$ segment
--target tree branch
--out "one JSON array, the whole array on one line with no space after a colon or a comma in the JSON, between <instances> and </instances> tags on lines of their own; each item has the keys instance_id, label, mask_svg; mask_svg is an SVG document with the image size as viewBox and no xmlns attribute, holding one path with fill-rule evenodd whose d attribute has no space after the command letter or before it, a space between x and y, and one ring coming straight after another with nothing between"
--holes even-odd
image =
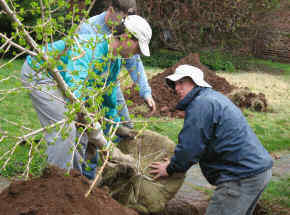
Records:
<instances>
[{"instance_id":1,"label":"tree branch","mask_svg":"<svg viewBox=\"0 0 290 215\"><path fill-rule=\"evenodd\" d=\"M21 29L24 33L26 41L36 50L36 52L40 54L41 52L43 55L43 59L49 63L49 59L47 55L41 51L38 47L38 45L26 30L24 26L17 17L15 13L11 10L5 0L0 0L0 4L4 11L11 17L14 22L16 22ZM57 69L51 69L52 73L53 76L55 80L64 94L65 95L73 102L79 102L78 100L71 91L59 73ZM3 38L8 39L4 34L0 34L0 36L5 37ZM22 47L17 44L14 45L17 45L22 51L23 49L23 47ZM87 112L83 106L82 108L85 114ZM34 56L38 55L36 54L37 55L32 55ZM12 41L9 42L12 43Z\"/></svg>"},{"instance_id":2,"label":"tree branch","mask_svg":"<svg viewBox=\"0 0 290 215\"><path fill-rule=\"evenodd\" d=\"M89 14L93 7L96 1L97 0L93 0L90 5L87 11L88 11L88 15ZM76 32L79 30L79 29L82 23L83 24L85 22L86 18L85 16L84 19L83 17L80 23L76 29L75 33Z\"/></svg>"},{"instance_id":3,"label":"tree branch","mask_svg":"<svg viewBox=\"0 0 290 215\"><path fill-rule=\"evenodd\" d=\"M33 158L32 152L33 148L33 143L32 145L31 141L29 141L30 147L28 155L28 160L25 171L23 172L23 176L25 176L25 179L28 180L29 178L29 170L30 164Z\"/></svg>"},{"instance_id":4,"label":"tree branch","mask_svg":"<svg viewBox=\"0 0 290 215\"><path fill-rule=\"evenodd\" d=\"M37 53L29 50L23 47L12 41L12 39L7 37L7 36L1 33L0 32L0 37L4 38L6 41L8 43L22 51L24 51L32 56L37 56Z\"/></svg>"},{"instance_id":5,"label":"tree branch","mask_svg":"<svg viewBox=\"0 0 290 215\"><path fill-rule=\"evenodd\" d=\"M23 32L27 42L29 43L31 47L37 51L39 54L40 52L40 51L37 44L26 30L24 27L24 26L17 17L15 13L9 8L9 6L5 0L0 0L0 4L2 8L7 14L8 16L12 18L13 21L17 23L17 25L21 28Z\"/></svg>"},{"instance_id":6,"label":"tree branch","mask_svg":"<svg viewBox=\"0 0 290 215\"><path fill-rule=\"evenodd\" d=\"M48 126L31 132L21 137L18 137L19 141L16 143L12 149L12 150L7 151L0 159L1 160L6 154L10 154L10 155L14 154L14 153L16 149L23 141L28 139L28 138L33 136L48 129L50 129L62 124L63 123L64 123L68 120L64 119L62 120L57 122L53 124ZM2 167L1 170L5 169L7 165L11 158L11 156L9 156Z\"/></svg>"},{"instance_id":7,"label":"tree branch","mask_svg":"<svg viewBox=\"0 0 290 215\"><path fill-rule=\"evenodd\" d=\"M109 141L109 146L106 150L106 155L105 160L103 164L98 172L98 174L96 176L89 189L86 193L85 196L85 198L87 198L98 181L100 177L100 176L104 170L104 169L106 166L108 162L109 158L110 152L114 146L113 145L111 142L111 140L117 131L117 130L119 126L118 122L117 125L115 129L112 133L111 137Z\"/></svg>"},{"instance_id":8,"label":"tree branch","mask_svg":"<svg viewBox=\"0 0 290 215\"><path fill-rule=\"evenodd\" d=\"M26 130L33 131L33 130L24 126L18 124L14 122L12 122L6 119L0 117L0 120L4 121L8 123L21 128Z\"/></svg>"},{"instance_id":9,"label":"tree branch","mask_svg":"<svg viewBox=\"0 0 290 215\"><path fill-rule=\"evenodd\" d=\"M1 65L0 64L0 69L4 67L9 64L22 55L26 53L26 51L24 51L18 54L6 63Z\"/></svg>"}]
</instances>

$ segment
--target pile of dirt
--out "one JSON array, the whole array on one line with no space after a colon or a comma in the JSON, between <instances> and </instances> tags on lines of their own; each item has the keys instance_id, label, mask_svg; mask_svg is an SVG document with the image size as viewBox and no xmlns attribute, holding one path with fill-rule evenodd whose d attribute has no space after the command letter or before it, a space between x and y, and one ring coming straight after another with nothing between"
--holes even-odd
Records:
<instances>
[{"instance_id":1,"label":"pile of dirt","mask_svg":"<svg viewBox=\"0 0 290 215\"><path fill-rule=\"evenodd\" d=\"M230 94L226 95L239 107L250 109L254 111L261 112L266 112L267 110L267 102L265 96L266 95L262 93L256 94L252 92L247 88L241 88L233 90Z\"/></svg>"},{"instance_id":2,"label":"pile of dirt","mask_svg":"<svg viewBox=\"0 0 290 215\"><path fill-rule=\"evenodd\" d=\"M191 54L185 57L178 62L174 66L167 68L164 72L160 73L152 78L149 82L152 89L152 95L156 103L157 107L157 111L152 115L155 116L183 117L183 112L175 110L175 107L179 100L177 96L172 89L167 86L165 82L165 77L173 73L178 66L184 64L189 64L195 66L199 68L203 71L205 75L205 79L208 83L212 85L213 89L214 89L224 94L229 94L233 89L237 88L232 85L225 79L216 75L216 74L201 63L199 58L199 54L195 53L191 53ZM139 93L133 85L130 89L130 94L125 95L126 99L128 99L134 102L134 105L128 108L132 111L137 114L146 115L146 112L138 112L133 108L144 103L141 97L140 99Z\"/></svg>"},{"instance_id":3,"label":"pile of dirt","mask_svg":"<svg viewBox=\"0 0 290 215\"><path fill-rule=\"evenodd\" d=\"M72 170L70 174L68 175L62 170L55 167L50 167L46 169L41 177L25 181L20 181L14 182L0 194L0 201L1 215L44 215L42 214L53 215L59 214L66 215L78 214L85 215L137 215L137 213L131 209L126 208L113 199L104 191L96 187L86 199L84 196L89 187L89 181L83 176L81 176L79 172Z\"/></svg>"},{"instance_id":4,"label":"pile of dirt","mask_svg":"<svg viewBox=\"0 0 290 215\"><path fill-rule=\"evenodd\" d=\"M248 88L242 89L237 87L231 84L224 78L219 76L213 71L209 69L201 63L199 58L199 54L195 53L191 53L191 54L185 57L178 62L173 66L168 68L163 72L158 74L152 78L149 82L152 89L152 95L156 103L157 111L152 115L148 114L147 110L137 107L145 103L141 97L140 99L139 93L134 86L129 88L131 94L125 94L125 99L133 101L134 104L129 107L130 112L135 114L139 114L146 117L150 116L154 116L158 117L162 116L184 118L184 112L176 110L175 108L179 100L178 96L174 92L174 90L168 87L165 82L165 77L174 73L175 70L179 65L188 64L195 66L199 68L203 71L205 76L205 80L212 86L214 90L218 91L229 97L238 107L243 108L249 108L255 111L263 112L267 111L267 102L264 94L261 93L257 94L250 92Z\"/></svg>"}]
</instances>

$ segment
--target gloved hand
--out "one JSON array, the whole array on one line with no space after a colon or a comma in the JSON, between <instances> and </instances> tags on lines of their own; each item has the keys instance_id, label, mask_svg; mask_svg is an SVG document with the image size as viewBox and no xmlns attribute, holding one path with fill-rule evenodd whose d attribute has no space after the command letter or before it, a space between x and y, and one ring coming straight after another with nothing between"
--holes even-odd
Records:
<instances>
[{"instance_id":1,"label":"gloved hand","mask_svg":"<svg viewBox=\"0 0 290 215\"><path fill-rule=\"evenodd\" d=\"M124 138L134 138L135 134L136 136L136 131L125 126L121 126L117 129L116 134L118 136Z\"/></svg>"},{"instance_id":2,"label":"gloved hand","mask_svg":"<svg viewBox=\"0 0 290 215\"><path fill-rule=\"evenodd\" d=\"M107 144L107 141L104 135L100 125L99 123L95 123L94 128L92 129L88 132L87 133L89 142L92 144L96 147L97 147L101 148Z\"/></svg>"}]
</instances>

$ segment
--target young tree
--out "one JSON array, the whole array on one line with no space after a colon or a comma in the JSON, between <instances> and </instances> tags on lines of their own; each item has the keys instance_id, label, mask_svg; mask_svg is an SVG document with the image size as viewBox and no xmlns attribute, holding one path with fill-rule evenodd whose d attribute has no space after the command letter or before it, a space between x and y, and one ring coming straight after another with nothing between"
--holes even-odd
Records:
<instances>
[{"instance_id":1,"label":"young tree","mask_svg":"<svg viewBox=\"0 0 290 215\"><path fill-rule=\"evenodd\" d=\"M121 153L112 143L119 128L120 122L115 122L112 113L109 119L107 113L111 111L109 106L104 106L104 101L108 95L111 95L115 85L113 81L117 78L109 72L104 75L102 71L109 70L114 64L108 63L116 61L121 56L114 53L109 48L107 56L93 57L89 63L87 68L87 76L83 81L70 79L71 87L64 80L69 65L65 65L65 53L69 51L71 52L72 61L80 60L88 54L87 52L93 52L99 47L98 45L102 39L94 38L88 36L84 42L78 38L76 32L78 28L78 24L84 22L96 0L86 0L84 9L80 11L78 4L69 4L64 0L48 0L30 1L30 10L25 10L15 1L0 0L1 13L5 14L12 20L14 31L10 37L4 33L0 33L2 39L1 50L3 55L13 47L18 50L14 57L6 63L0 64L0 68L6 67L24 54L28 54L35 67L32 69L36 71L35 77L29 77L32 82L36 77L44 75L52 77L56 84L44 89L38 86L26 86L18 88L3 90L2 94L8 95L20 90L30 90L34 88L43 93L48 94L56 100L65 104L66 110L64 119L50 124L36 130L28 128L24 130L30 131L19 137L15 137L18 141L8 148L6 152L0 155L0 160L3 164L1 170L5 169L12 159L17 148L25 141L29 144L28 157L23 174L27 179L31 171L31 164L33 157L45 143L43 139L45 133L56 132L55 139L59 137L66 138L70 132L71 124L76 124L79 134L75 142L71 144L71 154L83 152L81 145L82 140L86 133L90 134L94 133L102 137L102 129L107 129L106 138L101 144L96 143L100 150L104 152L103 163L90 189L86 195L88 195L91 189L96 183L111 155L117 160L133 161L130 157ZM39 17L33 26L24 25L22 17L28 13ZM3 132L0 139L0 144L7 143L5 140L14 135ZM63 94L59 97L51 94L51 89L58 90ZM37 144L33 140L42 133L41 141ZM81 75L78 70L72 71L72 77ZM6 77L0 81L1 84L12 78L18 77ZM73 161L73 155L71 161L67 165L72 166ZM111 42L111 38L104 36L107 41ZM16 125L21 129L26 128L22 125ZM114 27L118 23L112 23L114 32ZM61 46L61 49L55 49L56 46ZM85 17L81 20L80 16ZM81 162L86 163L82 159ZM95 72L97 69L99 73Z\"/></svg>"}]
</instances>

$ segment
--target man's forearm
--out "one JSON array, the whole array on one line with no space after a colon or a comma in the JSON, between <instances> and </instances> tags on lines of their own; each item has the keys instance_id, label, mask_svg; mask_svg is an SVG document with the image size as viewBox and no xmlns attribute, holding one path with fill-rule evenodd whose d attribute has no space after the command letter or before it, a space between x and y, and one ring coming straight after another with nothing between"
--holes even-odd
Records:
<instances>
[{"instance_id":1,"label":"man's forearm","mask_svg":"<svg viewBox=\"0 0 290 215\"><path fill-rule=\"evenodd\" d=\"M140 96L146 99L150 97L152 98L152 94L151 89L149 85L146 73L142 62L139 56L133 56L131 59L127 60L126 65L126 67L130 74L132 80L140 87L140 91L139 92Z\"/></svg>"}]
</instances>

